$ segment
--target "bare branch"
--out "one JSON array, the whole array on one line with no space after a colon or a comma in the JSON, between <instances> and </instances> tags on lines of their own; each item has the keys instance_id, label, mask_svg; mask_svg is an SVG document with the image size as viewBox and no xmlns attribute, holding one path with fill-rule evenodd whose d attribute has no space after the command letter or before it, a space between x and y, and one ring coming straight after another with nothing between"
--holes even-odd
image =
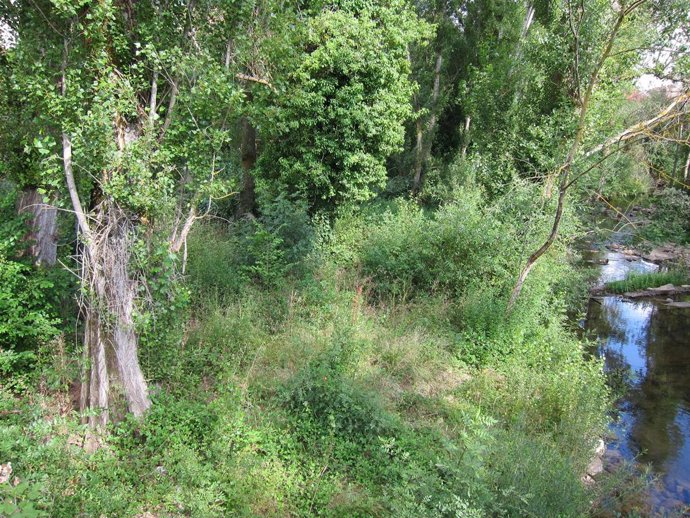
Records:
<instances>
[{"instance_id":1,"label":"bare branch","mask_svg":"<svg viewBox=\"0 0 690 518\"><path fill-rule=\"evenodd\" d=\"M237 73L236 76L237 79L247 81L258 83L268 87L275 92L274 86L268 80L256 77L241 73Z\"/></svg>"},{"instance_id":2,"label":"bare branch","mask_svg":"<svg viewBox=\"0 0 690 518\"><path fill-rule=\"evenodd\" d=\"M172 122L174 111L175 106L179 89L179 79L176 78L172 80L171 91L167 109L166 112L166 117L162 127L159 135L158 140L161 141L170 126Z\"/></svg>"}]
</instances>

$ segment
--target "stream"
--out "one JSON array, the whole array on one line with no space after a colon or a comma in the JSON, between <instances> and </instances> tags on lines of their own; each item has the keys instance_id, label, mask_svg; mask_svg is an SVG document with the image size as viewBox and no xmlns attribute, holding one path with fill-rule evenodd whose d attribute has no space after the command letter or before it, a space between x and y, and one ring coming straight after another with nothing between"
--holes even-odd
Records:
<instances>
[{"instance_id":1,"label":"stream","mask_svg":"<svg viewBox=\"0 0 690 518\"><path fill-rule=\"evenodd\" d=\"M610 427L610 435L606 440L606 452L603 458L605 469L611 470L622 461L630 461L648 467L655 480L645 498L653 516L665 516L671 512L678 512L690 504L690 309L667 307L668 296L631 300L621 296L592 297L589 304L585 328L589 337L597 343L597 354L604 358L606 369L617 385L625 389L622 398L618 400L616 417ZM590 259L600 264L599 283L623 279L630 272L650 272L658 269L658 265L603 249L590 255ZM674 300L689 300L685 298L673 297Z\"/></svg>"}]
</instances>

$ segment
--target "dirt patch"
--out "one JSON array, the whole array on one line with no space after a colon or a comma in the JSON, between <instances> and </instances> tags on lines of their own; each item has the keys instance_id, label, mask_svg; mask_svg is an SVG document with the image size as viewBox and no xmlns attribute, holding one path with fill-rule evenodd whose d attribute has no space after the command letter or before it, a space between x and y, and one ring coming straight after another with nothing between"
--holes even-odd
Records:
<instances>
[{"instance_id":1,"label":"dirt patch","mask_svg":"<svg viewBox=\"0 0 690 518\"><path fill-rule=\"evenodd\" d=\"M433 397L442 396L454 390L461 385L469 380L471 377L468 373L452 369L446 369L436 373L434 379L425 380L421 380L416 383L413 391L425 397Z\"/></svg>"}]
</instances>

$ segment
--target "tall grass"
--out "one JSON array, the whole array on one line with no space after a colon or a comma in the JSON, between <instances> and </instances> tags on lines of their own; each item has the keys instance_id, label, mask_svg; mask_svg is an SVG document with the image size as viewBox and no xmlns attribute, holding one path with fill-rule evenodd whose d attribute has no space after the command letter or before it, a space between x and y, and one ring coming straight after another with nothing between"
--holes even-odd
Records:
<instances>
[{"instance_id":1,"label":"tall grass","mask_svg":"<svg viewBox=\"0 0 690 518\"><path fill-rule=\"evenodd\" d=\"M687 271L677 270L672 271L644 273L631 273L624 280L614 281L605 284L605 289L607 292L619 294L647 289L654 288L668 284L679 285L690 283L690 275Z\"/></svg>"}]
</instances>

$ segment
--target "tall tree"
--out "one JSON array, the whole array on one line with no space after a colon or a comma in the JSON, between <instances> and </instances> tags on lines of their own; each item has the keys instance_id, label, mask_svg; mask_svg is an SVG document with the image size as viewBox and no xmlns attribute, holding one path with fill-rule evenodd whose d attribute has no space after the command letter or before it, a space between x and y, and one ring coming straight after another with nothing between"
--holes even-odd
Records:
<instances>
[{"instance_id":1,"label":"tall tree","mask_svg":"<svg viewBox=\"0 0 690 518\"><path fill-rule=\"evenodd\" d=\"M43 157L39 169L45 184L65 194L79 227L85 358L88 371L82 387L82 407L91 409L89 420L94 427L104 427L111 413L128 410L138 417L150 406L147 384L138 359L139 315L146 311L146 285L153 262L181 253L192 225L214 201L228 191L233 172L228 121L237 120L243 96L234 71L224 63L227 45L233 30L233 4L209 1L167 2L16 1L7 5L5 18L16 34L16 44L7 51L7 70L15 92L20 92L25 100L22 110L34 122L24 136L25 143Z\"/></svg>"},{"instance_id":2,"label":"tall tree","mask_svg":"<svg viewBox=\"0 0 690 518\"><path fill-rule=\"evenodd\" d=\"M409 45L429 35L430 30L402 0L388 0L380 2L343 1L337 2L313 2L300 12L301 23L294 33L293 52L284 75L275 84L277 92L268 104L263 128L266 140L260 161L259 188L269 200L279 193L306 200L314 208L324 208L340 202L359 202L372 197L376 189L382 187L387 177L386 159L402 147L404 135L404 123L412 114L410 102L414 87L410 79L410 66L407 51Z\"/></svg>"},{"instance_id":3,"label":"tall tree","mask_svg":"<svg viewBox=\"0 0 690 518\"><path fill-rule=\"evenodd\" d=\"M544 242L530 254L518 277L508 302L508 311L514 306L520 294L528 275L537 262L551 247L557 239L568 193L575 182L609 156L612 146L620 145L646 134L670 118L674 120L682 116L687 99L687 94L680 96L658 114L650 119L638 123L616 135L609 138L586 153L581 152L582 145L591 141L593 123L591 114L597 101L596 90L605 73L605 67L610 66L614 55L632 53L624 46L629 40L625 37L626 33L639 31L640 26L654 18L654 5L649 12L649 0L631 0L598 10L596 4L580 4L568 3L564 10L572 35L571 43L572 55L572 90L577 108L577 123L574 135L570 140L566 156L553 173L557 187L556 207L551 228ZM582 169L573 176L579 162ZM634 50L640 60L639 48ZM586 160L593 160L594 164L588 164ZM618 50L622 41L623 49Z\"/></svg>"}]
</instances>

